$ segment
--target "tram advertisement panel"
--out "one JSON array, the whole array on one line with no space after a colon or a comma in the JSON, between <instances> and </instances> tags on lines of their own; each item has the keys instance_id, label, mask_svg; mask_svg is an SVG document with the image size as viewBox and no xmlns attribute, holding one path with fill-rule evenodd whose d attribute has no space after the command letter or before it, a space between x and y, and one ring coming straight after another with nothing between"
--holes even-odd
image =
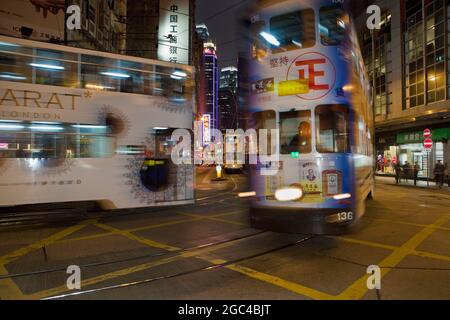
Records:
<instances>
[{"instance_id":1,"label":"tram advertisement panel","mask_svg":"<svg viewBox=\"0 0 450 320\"><path fill-rule=\"evenodd\" d=\"M171 140L171 130L181 128L192 129L192 107L190 101L171 102L168 98L146 95L17 83L0 81L0 182L0 204L5 205L95 200L107 203L106 208L121 208L166 205L193 201L194 174L192 165L174 165L170 159L171 151L176 142Z\"/></svg>"}]
</instances>

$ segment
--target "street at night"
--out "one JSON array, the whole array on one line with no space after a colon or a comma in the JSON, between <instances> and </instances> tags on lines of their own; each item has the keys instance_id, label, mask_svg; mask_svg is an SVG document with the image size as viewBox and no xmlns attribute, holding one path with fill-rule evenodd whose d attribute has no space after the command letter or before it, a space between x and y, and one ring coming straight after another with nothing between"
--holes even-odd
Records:
<instances>
[{"instance_id":1,"label":"street at night","mask_svg":"<svg viewBox=\"0 0 450 320\"><path fill-rule=\"evenodd\" d=\"M379 265L382 270L382 288L378 293L381 299L447 299L450 262L450 246L448 234L450 230L450 195L448 191L392 185L393 179L384 179L377 184L377 199L369 202L366 214L350 233L342 236L319 236L265 232L250 228L246 201L239 198L238 193L245 191L246 179L245 175L230 175L227 181L210 183L215 173L210 168L201 168L197 174L199 202L195 205L94 217L70 224L41 225L1 231L1 261L10 276L1 280L1 299L37 299L58 297L64 299L248 299L253 300L276 299L377 299L377 292L366 288L366 268L371 265ZM82 289L79 295L71 294L66 286L66 268L70 265L79 265L82 269ZM22 236L14 237L19 231Z\"/></svg>"},{"instance_id":2,"label":"street at night","mask_svg":"<svg viewBox=\"0 0 450 320\"><path fill-rule=\"evenodd\" d=\"M167 319L283 319L330 316L387 317L386 306L425 318L450 301L450 0L6 0L0 2L0 305L2 317L9 306L18 318L23 311L46 318L48 314L59 316L98 317L84 308L89 304L104 317L106 311L122 318L144 317Z\"/></svg>"}]
</instances>

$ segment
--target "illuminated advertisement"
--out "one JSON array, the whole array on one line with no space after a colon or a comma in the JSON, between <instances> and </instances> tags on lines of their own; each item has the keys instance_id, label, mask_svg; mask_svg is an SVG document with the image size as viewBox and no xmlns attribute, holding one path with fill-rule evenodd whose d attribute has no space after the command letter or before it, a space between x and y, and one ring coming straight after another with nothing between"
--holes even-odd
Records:
<instances>
[{"instance_id":1,"label":"illuminated advertisement","mask_svg":"<svg viewBox=\"0 0 450 320\"><path fill-rule=\"evenodd\" d=\"M205 114L202 118L203 126L203 141L204 145L209 144L211 140L211 135L210 131L211 125L211 117L209 114Z\"/></svg>"},{"instance_id":2,"label":"illuminated advertisement","mask_svg":"<svg viewBox=\"0 0 450 320\"><path fill-rule=\"evenodd\" d=\"M32 40L44 41L48 41L52 39L60 40L64 39L64 16L65 0L17 0L13 1L0 1L0 33L6 35L20 37L24 36Z\"/></svg>"},{"instance_id":3,"label":"illuminated advertisement","mask_svg":"<svg viewBox=\"0 0 450 320\"><path fill-rule=\"evenodd\" d=\"M323 201L322 194L322 178L320 172L319 166L314 162L301 162L300 167L300 184L305 196L303 200L305 202L313 203L317 202L319 203Z\"/></svg>"},{"instance_id":4,"label":"illuminated advertisement","mask_svg":"<svg viewBox=\"0 0 450 320\"><path fill-rule=\"evenodd\" d=\"M158 59L175 63L188 64L189 62L189 41L190 37L189 20L189 0L160 0L160 10L158 42Z\"/></svg>"},{"instance_id":5,"label":"illuminated advertisement","mask_svg":"<svg viewBox=\"0 0 450 320\"><path fill-rule=\"evenodd\" d=\"M269 78L257 81L252 83L252 88L251 86L252 94L259 94L269 92L273 92L274 90L274 78L272 77L273 78Z\"/></svg>"},{"instance_id":6,"label":"illuminated advertisement","mask_svg":"<svg viewBox=\"0 0 450 320\"><path fill-rule=\"evenodd\" d=\"M287 72L286 82L279 84L279 96L294 95L304 100L316 100L324 98L329 93L332 91L336 83L336 70L334 65L330 59L327 56L317 52L308 52L296 57L291 64Z\"/></svg>"}]
</instances>

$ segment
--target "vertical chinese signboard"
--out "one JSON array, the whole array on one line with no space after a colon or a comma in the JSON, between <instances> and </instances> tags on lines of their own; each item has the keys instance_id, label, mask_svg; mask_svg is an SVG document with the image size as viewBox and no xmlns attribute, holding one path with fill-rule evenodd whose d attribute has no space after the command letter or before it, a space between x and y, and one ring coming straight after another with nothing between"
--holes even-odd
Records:
<instances>
[{"instance_id":1,"label":"vertical chinese signboard","mask_svg":"<svg viewBox=\"0 0 450 320\"><path fill-rule=\"evenodd\" d=\"M203 144L208 146L211 141L211 134L210 130L211 126L211 118L210 114L204 114L202 118L203 124Z\"/></svg>"},{"instance_id":2,"label":"vertical chinese signboard","mask_svg":"<svg viewBox=\"0 0 450 320\"><path fill-rule=\"evenodd\" d=\"M158 59L161 60L175 63L188 64L189 62L189 41L190 37L189 18L189 0L160 0L160 15L158 41Z\"/></svg>"}]
</instances>

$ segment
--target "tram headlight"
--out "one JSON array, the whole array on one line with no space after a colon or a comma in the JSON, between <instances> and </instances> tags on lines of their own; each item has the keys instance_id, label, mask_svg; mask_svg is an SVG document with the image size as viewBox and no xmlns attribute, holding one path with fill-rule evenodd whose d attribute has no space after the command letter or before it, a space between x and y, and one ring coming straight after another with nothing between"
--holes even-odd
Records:
<instances>
[{"instance_id":1,"label":"tram headlight","mask_svg":"<svg viewBox=\"0 0 450 320\"><path fill-rule=\"evenodd\" d=\"M346 194L342 194L334 195L333 198L335 200L343 200L348 199L352 197L352 195L348 193L344 193Z\"/></svg>"},{"instance_id":2,"label":"tram headlight","mask_svg":"<svg viewBox=\"0 0 450 320\"><path fill-rule=\"evenodd\" d=\"M278 201L285 202L294 201L298 200L303 197L303 193L302 189L298 188L285 188L281 189L278 189L275 193L275 197Z\"/></svg>"}]
</instances>

